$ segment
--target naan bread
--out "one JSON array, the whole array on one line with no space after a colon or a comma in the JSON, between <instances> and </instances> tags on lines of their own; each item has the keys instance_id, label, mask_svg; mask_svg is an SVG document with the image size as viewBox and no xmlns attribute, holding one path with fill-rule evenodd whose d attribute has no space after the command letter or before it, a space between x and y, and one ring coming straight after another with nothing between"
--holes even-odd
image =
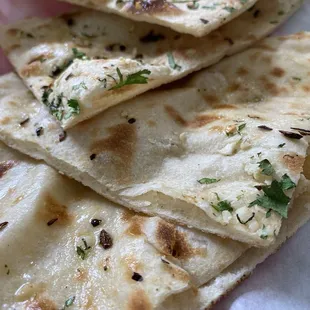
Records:
<instances>
[{"instance_id":1,"label":"naan bread","mask_svg":"<svg viewBox=\"0 0 310 310\"><path fill-rule=\"evenodd\" d=\"M117 1L115 0L106 1L100 0L63 0L67 2L100 10L110 13L114 13L133 20L146 22L165 26L173 29L178 32L187 33L199 37L206 35L219 27L235 18L242 13L253 6L258 0L247 0L243 1L237 0L207 0L191 1L143 0L136 0L132 1L122 0Z\"/></svg>"},{"instance_id":2,"label":"naan bread","mask_svg":"<svg viewBox=\"0 0 310 310\"><path fill-rule=\"evenodd\" d=\"M140 309L204 309L211 305L246 276L304 223L309 219L309 184L302 180L298 185L299 196L295 201L288 220L284 222L279 237L273 246L264 250L252 249L244 252L245 247L233 241L225 241L213 236L213 242L208 236L175 226L155 217L148 218L127 211L105 200L81 185L58 174L51 168L44 164L33 161L25 156L11 150L1 144L0 149L1 174L0 179L0 194L1 200L0 219L1 257L0 286L1 308L6 309L60 309L68 307L75 309L97 308L110 310L117 309L135 310ZM179 268L179 265L191 256L199 260L195 267L196 275L201 274L207 269L219 264L224 255L231 256L231 265L222 272L218 269L213 275L214 279L205 285L195 289L190 287L193 272L190 267ZM174 257L166 253L168 246L173 246L180 256ZM210 266L198 263L210 259ZM183 243L179 243L178 234L182 233ZM238 259L237 248L244 254ZM184 244L185 237L190 241ZM177 233L174 239L173 232Z\"/></svg>"},{"instance_id":3,"label":"naan bread","mask_svg":"<svg viewBox=\"0 0 310 310\"><path fill-rule=\"evenodd\" d=\"M196 290L189 290L183 293L171 297L163 304L161 310L167 309L172 310L189 310L193 309L198 310L203 310L211 308L214 304L245 279L251 275L257 265L261 263L269 256L278 250L279 247L301 227L310 220L310 200L309 181L304 179L298 184L298 187L306 188L306 191L294 201L293 206L288 219L284 221L279 235L275 243L271 246L265 249L251 248L218 276L216 277L206 285L198 289L198 294Z\"/></svg>"},{"instance_id":4,"label":"naan bread","mask_svg":"<svg viewBox=\"0 0 310 310\"><path fill-rule=\"evenodd\" d=\"M48 20L31 19L3 28L1 44L18 73L39 101L50 107L51 113L60 120L63 127L68 128L112 106L153 88L180 78L192 72L214 64L224 57L247 47L257 40L265 36L280 24L300 6L300 0L259 0L255 7L221 28L202 38L195 38L189 35L183 35L160 26L135 22L119 17L94 11L78 12ZM118 85L123 87L110 89Z\"/></svg>"},{"instance_id":5,"label":"naan bread","mask_svg":"<svg viewBox=\"0 0 310 310\"><path fill-rule=\"evenodd\" d=\"M202 230L258 246L267 246L273 242L281 227L281 216L286 216L290 198L299 179L308 146L307 127L309 120L309 102L290 91L280 98L275 92L258 103L250 88L242 101L215 100L218 90L227 87L232 94L235 86L226 83L225 74L221 69L223 65L219 64L209 70L214 79L202 79L195 87L149 93L117 106L94 118L78 125L68 131L66 140L62 129L47 112L45 108L23 90L21 82L12 75L2 79L2 87L7 89L2 97L0 109L0 137L12 146L32 156L46 160L51 165L110 199L128 207L149 214L156 214ZM282 64L289 77L295 71L294 58L304 63L308 58L307 45L309 41L309 34L300 34L296 36L269 39L260 44L261 57L266 54L271 60ZM257 78L254 73L262 64L253 60L248 69L247 79L249 83ZM298 40L299 48L291 59L286 59ZM239 55L223 61L234 67ZM244 60L258 48L254 48L243 53ZM28 121L24 126L19 126L25 117ZM268 191L268 197L263 193L262 189ZM270 64L267 70L274 70ZM13 92L20 88L20 94Z\"/></svg>"},{"instance_id":6,"label":"naan bread","mask_svg":"<svg viewBox=\"0 0 310 310\"><path fill-rule=\"evenodd\" d=\"M172 294L180 293L194 285L198 286L207 282L233 262L246 250L246 246L231 240L225 240L170 224L157 217L145 217L126 210L108 201L74 181L67 179L45 164L36 162L0 144L0 265L0 297L2 309L27 309L38 308L59 309L74 296L73 308L128 309L152 309L157 307Z\"/></svg>"}]
</instances>

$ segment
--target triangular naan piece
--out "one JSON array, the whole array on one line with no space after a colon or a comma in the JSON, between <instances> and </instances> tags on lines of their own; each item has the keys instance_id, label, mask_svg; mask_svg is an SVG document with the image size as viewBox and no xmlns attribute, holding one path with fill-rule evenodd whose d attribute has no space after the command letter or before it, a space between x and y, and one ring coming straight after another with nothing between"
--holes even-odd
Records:
<instances>
[{"instance_id":1,"label":"triangular naan piece","mask_svg":"<svg viewBox=\"0 0 310 310\"><path fill-rule=\"evenodd\" d=\"M246 250L246 246L230 240L226 241L215 236L210 236L168 223L157 217L145 217L126 210L108 201L74 181L67 179L45 164L36 162L0 144L0 192L1 212L0 217L1 259L1 284L0 293L2 305L32 307L48 303L52 309L61 307L69 297L75 296L74 305L88 307L99 305L105 309L133 309L140 303L149 309L159 306L168 296L188 289L192 285L198 286L207 282L235 260ZM27 275L20 277L27 269Z\"/></svg>"},{"instance_id":2,"label":"triangular naan piece","mask_svg":"<svg viewBox=\"0 0 310 310\"><path fill-rule=\"evenodd\" d=\"M302 181L298 186L300 194L295 201L288 221L285 221L278 239L274 245L266 250L250 249L244 253L245 247L233 241L224 241L219 238L201 234L175 226L155 217L144 217L127 211L105 200L90 190L58 174L51 168L42 163L36 162L0 144L0 165L1 169L0 184L1 203L0 226L1 270L0 274L1 284L0 290L1 306L5 308L23 309L38 308L58 309L69 306L75 309L99 307L101 309L205 309L235 285L259 263L275 250L278 246L300 226L308 220L310 212L304 207L309 200L309 192L304 190L310 186ZM221 264L228 256L231 261L225 265L233 264L220 273L222 269L213 269L212 281L196 290L189 287L190 284L200 285L193 279L200 278L205 271ZM170 246L175 252L174 257L168 254ZM208 264L200 264L209 260ZM185 265L183 269L177 265Z\"/></svg>"},{"instance_id":3,"label":"triangular naan piece","mask_svg":"<svg viewBox=\"0 0 310 310\"><path fill-rule=\"evenodd\" d=\"M111 13L117 14L130 19L138 21L142 21L154 24L162 25L173 29L178 32L187 33L199 37L206 35L213 30L230 21L254 5L258 0L247 0L243 1L237 0L208 0L188 1L154 0L136 0L132 1L122 0L116 1L112 0L108 1L97 0L93 1L83 0L64 0L64 1Z\"/></svg>"},{"instance_id":4,"label":"triangular naan piece","mask_svg":"<svg viewBox=\"0 0 310 310\"><path fill-rule=\"evenodd\" d=\"M51 112L61 123L64 128L70 127L112 106L153 88L180 78L192 72L214 64L224 57L247 47L252 43L265 36L280 24L298 8L299 0L272 1L268 0L260 0L251 11L245 13L230 23L202 38L195 38L189 35L180 34L160 26L135 22L119 17L94 11L77 12L56 18L44 20L34 19L24 21L5 27L2 33L1 45L18 73L39 101L48 106Z\"/></svg>"},{"instance_id":5,"label":"triangular naan piece","mask_svg":"<svg viewBox=\"0 0 310 310\"><path fill-rule=\"evenodd\" d=\"M214 304L227 294L245 279L251 275L257 265L261 263L278 250L279 248L286 240L294 235L296 231L310 220L310 201L309 180L302 179L297 189L303 189L303 193L294 200L293 207L287 220L284 220L280 233L275 243L271 246L265 249L251 248L225 270L206 285L199 288L198 291L194 289L171 297L163 304L161 310L167 309L172 310L187 310L191 309L202 310L211 308Z\"/></svg>"},{"instance_id":6,"label":"triangular naan piece","mask_svg":"<svg viewBox=\"0 0 310 310\"><path fill-rule=\"evenodd\" d=\"M156 214L202 230L258 246L266 246L273 242L280 230L282 217L286 217L291 198L299 179L308 146L307 131L309 102L291 92L284 97L278 97L274 94L259 102L254 98L241 102L223 102L214 100L222 83L226 85L225 79L206 80L205 88L185 88L149 93L115 107L90 120L82 123L67 131L66 136L61 128L44 107L29 95L16 76L10 75L2 79L3 94L1 102L0 137L14 147L32 156L43 159L53 166L110 199L128 207L149 214ZM267 50L261 48L260 52L279 62L289 54L296 36L263 40ZM293 70L295 75L294 59L298 58L301 63L309 57L304 47L308 44L309 34L298 35L299 49L294 52L296 57L284 62L287 74ZM209 70L215 75L221 76L222 63ZM248 69L255 71L262 63L253 61ZM232 57L224 61L233 67L237 63ZM255 51L255 47L243 53L245 59ZM247 79L250 84L251 76L250 71Z\"/></svg>"}]
</instances>

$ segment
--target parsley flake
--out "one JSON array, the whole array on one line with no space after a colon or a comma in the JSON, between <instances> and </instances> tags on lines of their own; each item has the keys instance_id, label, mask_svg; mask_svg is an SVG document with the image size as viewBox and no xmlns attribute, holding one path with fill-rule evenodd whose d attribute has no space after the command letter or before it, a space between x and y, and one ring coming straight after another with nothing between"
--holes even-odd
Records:
<instances>
[{"instance_id":1,"label":"parsley flake","mask_svg":"<svg viewBox=\"0 0 310 310\"><path fill-rule=\"evenodd\" d=\"M116 83L117 84L109 89L109 90L113 90L118 89L126 85L139 84L147 84L148 82L148 77L144 76L146 75L150 75L151 73L151 71L147 69L141 70L135 73L131 74L130 74L124 79L123 75L118 67L116 70L119 78L119 82L117 82L111 75L110 77L114 79Z\"/></svg>"},{"instance_id":2,"label":"parsley flake","mask_svg":"<svg viewBox=\"0 0 310 310\"><path fill-rule=\"evenodd\" d=\"M287 190L291 189L295 187L296 187L296 185L287 174L284 174L282 177L281 181L280 182L281 186L284 191Z\"/></svg>"},{"instance_id":3,"label":"parsley flake","mask_svg":"<svg viewBox=\"0 0 310 310\"><path fill-rule=\"evenodd\" d=\"M282 217L287 218L288 210L288 205L290 201L290 197L286 196L283 190L281 182L274 180L271 184L270 186L263 186L262 189L264 193L264 195L260 196L254 201L250 203L249 207L256 205L260 206L269 210L271 209L281 215Z\"/></svg>"},{"instance_id":4,"label":"parsley flake","mask_svg":"<svg viewBox=\"0 0 310 310\"><path fill-rule=\"evenodd\" d=\"M74 99L69 99L68 102L68 106L69 106L71 110L71 114L70 116L74 114L78 115L79 113L80 115L80 108L78 100Z\"/></svg>"},{"instance_id":5,"label":"parsley flake","mask_svg":"<svg viewBox=\"0 0 310 310\"><path fill-rule=\"evenodd\" d=\"M211 204L211 205L216 211L221 212L225 211L226 210L230 212L234 211L233 210L232 206L231 208L231 203L229 201L225 200L218 202L218 204L217 205Z\"/></svg>"},{"instance_id":6,"label":"parsley flake","mask_svg":"<svg viewBox=\"0 0 310 310\"><path fill-rule=\"evenodd\" d=\"M268 235L265 229L266 228L264 224L262 230L260 237L262 239L266 240L268 237Z\"/></svg>"},{"instance_id":7,"label":"parsley flake","mask_svg":"<svg viewBox=\"0 0 310 310\"><path fill-rule=\"evenodd\" d=\"M262 174L269 176L270 176L274 173L274 169L268 159L265 159L260 162L259 163L259 168L263 169L262 170Z\"/></svg>"},{"instance_id":8,"label":"parsley flake","mask_svg":"<svg viewBox=\"0 0 310 310\"><path fill-rule=\"evenodd\" d=\"M173 54L170 52L167 53L168 61L169 65L172 69L180 71L183 68L180 65L176 64Z\"/></svg>"},{"instance_id":9,"label":"parsley flake","mask_svg":"<svg viewBox=\"0 0 310 310\"><path fill-rule=\"evenodd\" d=\"M215 183L220 181L220 179L207 178L203 178L197 181L201 184L210 184Z\"/></svg>"},{"instance_id":10,"label":"parsley flake","mask_svg":"<svg viewBox=\"0 0 310 310\"><path fill-rule=\"evenodd\" d=\"M72 48L72 53L73 51L74 58L85 60L87 60L90 58L88 57L87 57L85 53L80 51L76 48Z\"/></svg>"}]
</instances>

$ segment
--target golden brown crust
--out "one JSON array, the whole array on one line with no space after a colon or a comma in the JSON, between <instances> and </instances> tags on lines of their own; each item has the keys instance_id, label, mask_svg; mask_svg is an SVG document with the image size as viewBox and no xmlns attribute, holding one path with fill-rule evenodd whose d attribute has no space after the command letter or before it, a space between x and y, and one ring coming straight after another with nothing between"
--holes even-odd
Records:
<instances>
[{"instance_id":1,"label":"golden brown crust","mask_svg":"<svg viewBox=\"0 0 310 310\"><path fill-rule=\"evenodd\" d=\"M133 293L129 298L129 300L126 309L129 310L150 310L153 308L151 303L149 299L143 290L138 290L134 292Z\"/></svg>"}]
</instances>

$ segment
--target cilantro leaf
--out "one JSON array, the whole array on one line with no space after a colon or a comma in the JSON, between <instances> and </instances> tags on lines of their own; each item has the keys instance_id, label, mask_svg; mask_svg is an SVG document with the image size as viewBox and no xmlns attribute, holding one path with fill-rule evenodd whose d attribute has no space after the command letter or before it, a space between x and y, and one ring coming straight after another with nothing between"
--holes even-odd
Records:
<instances>
[{"instance_id":1,"label":"cilantro leaf","mask_svg":"<svg viewBox=\"0 0 310 310\"><path fill-rule=\"evenodd\" d=\"M85 260L86 256L86 254L84 250L79 246L77 246L76 249L76 251L79 257L83 260Z\"/></svg>"},{"instance_id":2,"label":"cilantro leaf","mask_svg":"<svg viewBox=\"0 0 310 310\"><path fill-rule=\"evenodd\" d=\"M219 212L222 212L226 210L230 212L234 211L233 210L232 206L231 208L231 203L229 201L225 200L221 201L216 205L212 204L211 205L212 207Z\"/></svg>"},{"instance_id":3,"label":"cilantro leaf","mask_svg":"<svg viewBox=\"0 0 310 310\"><path fill-rule=\"evenodd\" d=\"M255 205L258 205L269 210L270 209L276 212L282 216L282 217L287 218L288 210L288 205L290 201L290 198L284 194L281 183L275 180L272 182L270 186L265 186L261 189L264 191L264 195L260 196L254 201L250 203L249 207L251 207Z\"/></svg>"},{"instance_id":4,"label":"cilantro leaf","mask_svg":"<svg viewBox=\"0 0 310 310\"><path fill-rule=\"evenodd\" d=\"M246 127L246 123L242 123L244 124L240 124L238 127L238 133L240 134L241 131Z\"/></svg>"},{"instance_id":5,"label":"cilantro leaf","mask_svg":"<svg viewBox=\"0 0 310 310\"><path fill-rule=\"evenodd\" d=\"M201 184L210 184L215 183L220 181L220 179L207 178L203 178L197 181Z\"/></svg>"},{"instance_id":6,"label":"cilantro leaf","mask_svg":"<svg viewBox=\"0 0 310 310\"><path fill-rule=\"evenodd\" d=\"M124 79L123 75L118 67L116 70L119 78L119 82L118 82L114 79L116 83L117 84L109 89L109 90L113 90L118 89L126 85L139 84L147 84L148 82L148 77L144 76L146 75L150 75L151 73L151 71L146 69L138 71L138 72L131 74L128 75L124 81Z\"/></svg>"},{"instance_id":7,"label":"cilantro leaf","mask_svg":"<svg viewBox=\"0 0 310 310\"><path fill-rule=\"evenodd\" d=\"M73 51L74 58L85 60L89 59L84 52L79 51L77 48L72 48L72 53Z\"/></svg>"},{"instance_id":8,"label":"cilantro leaf","mask_svg":"<svg viewBox=\"0 0 310 310\"><path fill-rule=\"evenodd\" d=\"M266 228L265 225L263 225L262 232L260 236L260 238L266 240L268 237L268 235L265 229Z\"/></svg>"},{"instance_id":9,"label":"cilantro leaf","mask_svg":"<svg viewBox=\"0 0 310 310\"><path fill-rule=\"evenodd\" d=\"M281 186L284 191L287 190L291 189L295 187L296 187L296 185L287 174L284 174L282 177L281 181L280 182Z\"/></svg>"},{"instance_id":10,"label":"cilantro leaf","mask_svg":"<svg viewBox=\"0 0 310 310\"><path fill-rule=\"evenodd\" d=\"M270 176L274 173L274 169L268 159L265 159L260 162L259 163L259 168L263 169L262 170L262 174L269 176Z\"/></svg>"},{"instance_id":11,"label":"cilantro leaf","mask_svg":"<svg viewBox=\"0 0 310 310\"><path fill-rule=\"evenodd\" d=\"M78 100L74 99L69 99L68 102L68 106L70 107L71 111L71 115L73 114L77 114L77 116L80 112L80 108Z\"/></svg>"},{"instance_id":12,"label":"cilantro leaf","mask_svg":"<svg viewBox=\"0 0 310 310\"><path fill-rule=\"evenodd\" d=\"M173 54L170 52L167 53L168 61L169 65L172 69L180 71L183 68L180 65L176 64Z\"/></svg>"}]
</instances>

